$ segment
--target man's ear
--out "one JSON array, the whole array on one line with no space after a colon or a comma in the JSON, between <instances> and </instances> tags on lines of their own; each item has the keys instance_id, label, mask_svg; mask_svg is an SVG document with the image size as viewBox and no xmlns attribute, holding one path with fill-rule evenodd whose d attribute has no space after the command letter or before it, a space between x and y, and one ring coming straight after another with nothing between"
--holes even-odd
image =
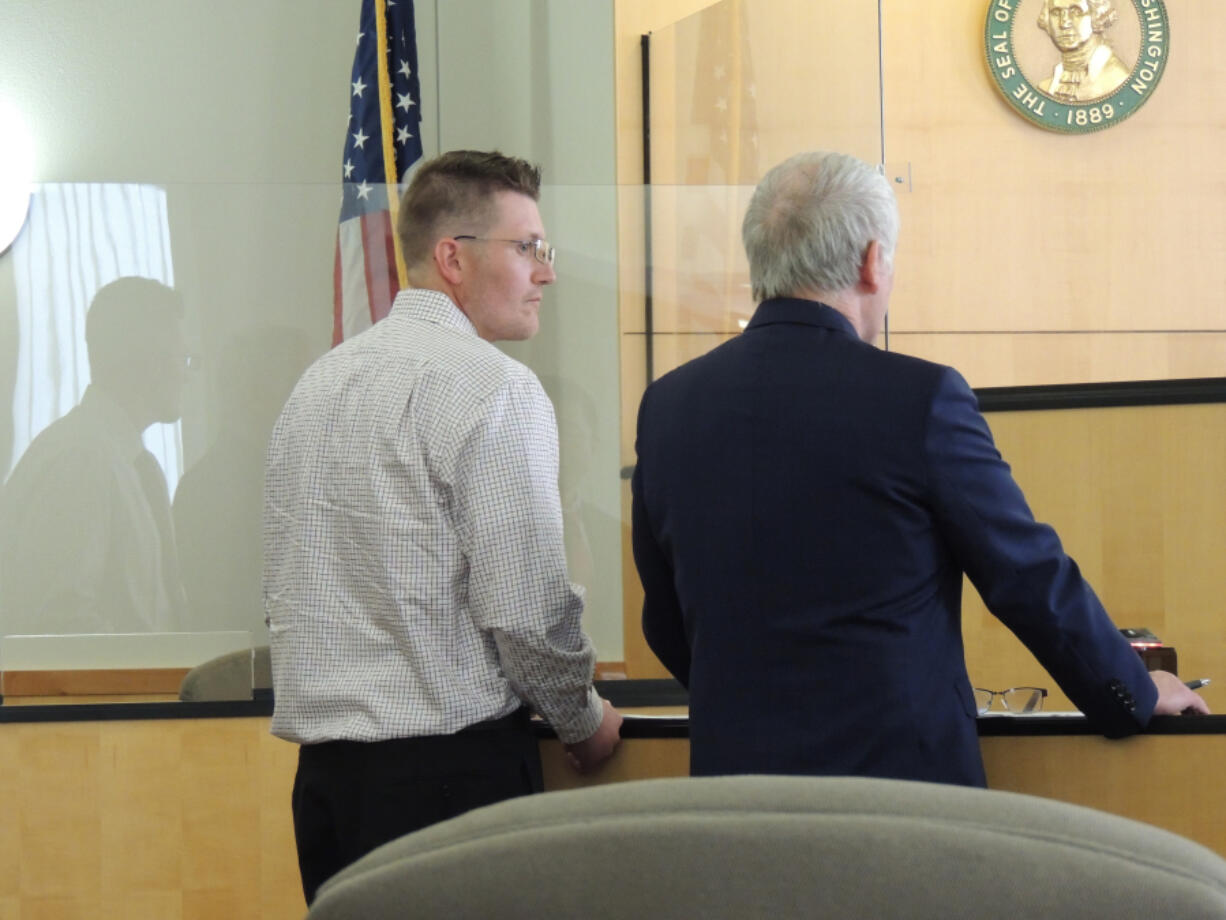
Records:
<instances>
[{"instance_id":1,"label":"man's ear","mask_svg":"<svg viewBox=\"0 0 1226 920\"><path fill-rule=\"evenodd\" d=\"M875 294L885 279L886 269L884 258L879 242L873 239L867 246L862 259L859 272L859 287L864 293Z\"/></svg>"},{"instance_id":2,"label":"man's ear","mask_svg":"<svg viewBox=\"0 0 1226 920\"><path fill-rule=\"evenodd\" d=\"M463 277L463 268L460 257L460 248L456 240L449 238L444 238L437 241L434 247L432 256L439 275L448 283L454 285L460 283Z\"/></svg>"}]
</instances>

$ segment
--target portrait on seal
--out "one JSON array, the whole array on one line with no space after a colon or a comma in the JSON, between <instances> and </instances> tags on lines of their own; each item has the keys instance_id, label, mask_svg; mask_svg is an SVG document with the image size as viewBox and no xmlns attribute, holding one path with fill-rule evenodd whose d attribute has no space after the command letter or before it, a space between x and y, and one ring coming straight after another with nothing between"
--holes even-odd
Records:
<instances>
[{"instance_id":1,"label":"portrait on seal","mask_svg":"<svg viewBox=\"0 0 1226 920\"><path fill-rule=\"evenodd\" d=\"M1061 55L1051 74L1038 83L1039 90L1057 101L1073 103L1091 102L1108 96L1121 86L1130 75L1131 67L1120 58L1106 34L1119 17L1112 0L1044 0L1038 19L1038 25L1048 36Z\"/></svg>"}]
</instances>

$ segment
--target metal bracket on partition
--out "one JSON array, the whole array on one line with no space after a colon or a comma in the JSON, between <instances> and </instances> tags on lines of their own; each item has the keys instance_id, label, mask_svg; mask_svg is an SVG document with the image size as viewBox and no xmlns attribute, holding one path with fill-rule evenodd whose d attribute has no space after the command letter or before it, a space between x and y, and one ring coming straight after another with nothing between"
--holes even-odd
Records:
<instances>
[{"instance_id":1,"label":"metal bracket on partition","mask_svg":"<svg viewBox=\"0 0 1226 920\"><path fill-rule=\"evenodd\" d=\"M884 166L884 174L891 183L896 193L913 192L912 177L912 164L908 161L887 163Z\"/></svg>"}]
</instances>

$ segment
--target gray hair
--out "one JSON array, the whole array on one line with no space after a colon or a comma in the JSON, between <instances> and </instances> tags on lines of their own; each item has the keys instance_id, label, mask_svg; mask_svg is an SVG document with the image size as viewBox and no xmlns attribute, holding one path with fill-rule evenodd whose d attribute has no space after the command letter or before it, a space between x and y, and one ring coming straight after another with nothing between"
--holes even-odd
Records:
<instances>
[{"instance_id":1,"label":"gray hair","mask_svg":"<svg viewBox=\"0 0 1226 920\"><path fill-rule=\"evenodd\" d=\"M796 155L771 169L756 187L742 225L742 237L749 263L752 292L755 300L794 295L802 291L839 292L852 287L856 282L868 243L877 241L887 262L893 257L899 230L899 215L896 199L886 178L873 167L850 155L824 152L808 152Z\"/></svg>"}]
</instances>

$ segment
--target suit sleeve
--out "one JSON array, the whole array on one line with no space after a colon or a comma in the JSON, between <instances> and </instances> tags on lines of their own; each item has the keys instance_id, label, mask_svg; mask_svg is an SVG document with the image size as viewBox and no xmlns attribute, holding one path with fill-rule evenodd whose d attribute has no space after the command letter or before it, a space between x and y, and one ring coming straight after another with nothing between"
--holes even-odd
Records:
<instances>
[{"instance_id":1,"label":"suit sleeve","mask_svg":"<svg viewBox=\"0 0 1226 920\"><path fill-rule=\"evenodd\" d=\"M1008 466L999 455L972 391L961 376L948 368L937 385L924 444L940 530L988 608L1018 636L1075 704L1104 734L1114 737L1135 733L1148 723L1158 695L1140 658L1119 632L1051 527L1036 522Z\"/></svg>"},{"instance_id":2,"label":"suit sleeve","mask_svg":"<svg viewBox=\"0 0 1226 920\"><path fill-rule=\"evenodd\" d=\"M632 547L635 562L644 591L642 627L647 644L664 665L682 685L688 688L691 654L679 600L675 588L672 566L652 527L648 510L646 477L651 474L644 469L644 451L649 434L649 422L645 421L649 389L640 407L636 445L638 458L632 480Z\"/></svg>"}]
</instances>

